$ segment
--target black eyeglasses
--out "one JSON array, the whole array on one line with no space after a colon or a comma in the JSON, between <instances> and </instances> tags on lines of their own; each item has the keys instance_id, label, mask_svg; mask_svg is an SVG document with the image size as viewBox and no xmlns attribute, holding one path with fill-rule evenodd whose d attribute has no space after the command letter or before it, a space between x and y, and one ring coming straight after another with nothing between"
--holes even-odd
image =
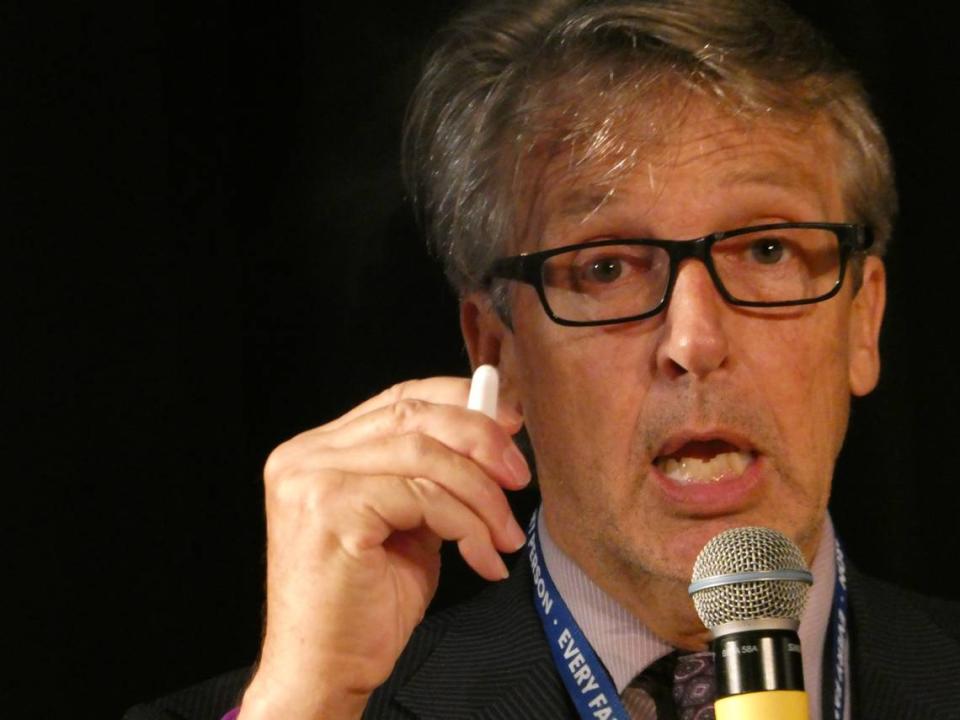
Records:
<instances>
[{"instance_id":1,"label":"black eyeglasses","mask_svg":"<svg viewBox=\"0 0 960 720\"><path fill-rule=\"evenodd\" d=\"M840 291L849 256L867 251L874 241L869 226L840 223L777 223L724 231L689 240L621 239L583 243L495 260L483 281L488 286L496 279L516 280L535 286L546 314L557 323L574 327L628 322L653 316L662 310L669 301L681 261L692 257L704 263L720 295L730 304L756 308L793 306L822 302Z\"/></svg>"}]
</instances>

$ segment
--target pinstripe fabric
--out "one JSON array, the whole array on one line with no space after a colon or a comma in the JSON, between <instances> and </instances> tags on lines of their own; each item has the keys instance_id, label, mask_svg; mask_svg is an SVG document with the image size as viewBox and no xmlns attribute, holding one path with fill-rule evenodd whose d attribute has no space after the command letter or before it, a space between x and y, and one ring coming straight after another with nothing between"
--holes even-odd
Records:
<instances>
[{"instance_id":1,"label":"pinstripe fabric","mask_svg":"<svg viewBox=\"0 0 960 720\"><path fill-rule=\"evenodd\" d=\"M957 604L925 598L872 578L868 578L848 568L853 646L853 709L855 718L895 718L899 720L960 720L960 615Z\"/></svg>"},{"instance_id":2,"label":"pinstripe fabric","mask_svg":"<svg viewBox=\"0 0 960 720\"><path fill-rule=\"evenodd\" d=\"M393 718L418 718L422 720L458 720L470 718L496 720L523 718L531 720L559 720L576 716L553 664L539 619L531 602L529 566L525 559L516 564L510 579L489 589L476 600L426 623L426 630L439 639L426 661L407 677L407 668L416 665L417 652L408 647L398 664L390 683L375 694L364 716L365 720ZM395 715L389 709L390 685L401 687L394 700L410 715Z\"/></svg>"},{"instance_id":3,"label":"pinstripe fabric","mask_svg":"<svg viewBox=\"0 0 960 720\"><path fill-rule=\"evenodd\" d=\"M246 668L222 675L212 680L180 691L160 699L149 705L141 705L133 708L125 714L123 720L220 720L227 711L239 703L239 699L252 669Z\"/></svg>"},{"instance_id":4,"label":"pinstripe fabric","mask_svg":"<svg viewBox=\"0 0 960 720\"><path fill-rule=\"evenodd\" d=\"M576 718L554 667L531 597L529 567L522 558L507 581L497 584L464 605L431 617L417 629L390 678L373 696L364 715L365 720L571 720ZM853 675L852 717L858 720L960 720L960 605L921 597L865 576L848 566L852 646L851 670ZM248 671L237 671L128 712L124 720L218 720L235 702ZM824 697L825 718L829 718L829 698Z\"/></svg>"}]
</instances>

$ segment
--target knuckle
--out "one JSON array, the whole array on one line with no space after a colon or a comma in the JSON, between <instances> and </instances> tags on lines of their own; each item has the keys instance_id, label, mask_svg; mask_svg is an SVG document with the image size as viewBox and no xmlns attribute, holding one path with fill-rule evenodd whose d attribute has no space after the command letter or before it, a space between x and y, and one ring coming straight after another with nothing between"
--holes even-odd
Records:
<instances>
[{"instance_id":1,"label":"knuckle","mask_svg":"<svg viewBox=\"0 0 960 720\"><path fill-rule=\"evenodd\" d=\"M267 506L284 512L299 512L318 513L330 508L340 493L343 478L337 472L322 472L309 475L286 475L269 482L267 488Z\"/></svg>"},{"instance_id":2,"label":"knuckle","mask_svg":"<svg viewBox=\"0 0 960 720\"><path fill-rule=\"evenodd\" d=\"M411 381L405 381L394 384L385 391L385 395L388 401L395 404L405 399Z\"/></svg>"},{"instance_id":3,"label":"knuckle","mask_svg":"<svg viewBox=\"0 0 960 720\"><path fill-rule=\"evenodd\" d=\"M421 416L424 411L426 404L424 401L408 398L395 401L390 407L391 418L395 428L402 429L409 428L415 426L417 418Z\"/></svg>"},{"instance_id":4,"label":"knuckle","mask_svg":"<svg viewBox=\"0 0 960 720\"><path fill-rule=\"evenodd\" d=\"M412 432L403 436L402 443L403 450L408 456L411 461L416 461L431 455L435 452L437 443L427 436L421 433Z\"/></svg>"},{"instance_id":5,"label":"knuckle","mask_svg":"<svg viewBox=\"0 0 960 720\"><path fill-rule=\"evenodd\" d=\"M389 404L401 402L410 399L416 399L420 396L422 388L431 381L430 379L418 378L413 378L394 384L381 393L380 397Z\"/></svg>"},{"instance_id":6,"label":"knuckle","mask_svg":"<svg viewBox=\"0 0 960 720\"><path fill-rule=\"evenodd\" d=\"M275 478L282 477L289 466L289 459L292 454L289 440L273 449L268 456L265 462L263 470L264 477L266 482L270 482Z\"/></svg>"},{"instance_id":7,"label":"knuckle","mask_svg":"<svg viewBox=\"0 0 960 720\"><path fill-rule=\"evenodd\" d=\"M265 461L263 471L265 481L272 481L273 479L296 473L303 464L306 457L318 457L324 448L315 443L311 446L305 439L305 434L301 434L282 443L272 450Z\"/></svg>"},{"instance_id":8,"label":"knuckle","mask_svg":"<svg viewBox=\"0 0 960 720\"><path fill-rule=\"evenodd\" d=\"M434 503L438 501L444 492L444 490L434 482L424 477L413 477L409 479L409 484L414 493L425 502Z\"/></svg>"}]
</instances>

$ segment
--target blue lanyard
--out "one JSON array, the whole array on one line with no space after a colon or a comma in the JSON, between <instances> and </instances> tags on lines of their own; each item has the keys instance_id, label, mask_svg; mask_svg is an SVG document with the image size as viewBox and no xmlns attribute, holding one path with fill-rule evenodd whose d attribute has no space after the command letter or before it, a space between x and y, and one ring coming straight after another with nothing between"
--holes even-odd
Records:
<instances>
[{"instance_id":1,"label":"blue lanyard","mask_svg":"<svg viewBox=\"0 0 960 720\"><path fill-rule=\"evenodd\" d=\"M529 525L527 543L534 587L534 601L547 637L557 670L582 720L631 720L620 700L619 695L606 669L596 656L592 647L581 631L553 582L540 554L537 522L539 511L534 511Z\"/></svg>"},{"instance_id":2,"label":"blue lanyard","mask_svg":"<svg viewBox=\"0 0 960 720\"><path fill-rule=\"evenodd\" d=\"M619 698L619 694L607 671L573 617L556 587L542 558L537 524L540 511L534 511L529 524L527 544L533 582L534 600L558 672L582 720L629 720L629 716ZM832 663L834 720L844 720L845 706L845 660L847 645L847 591L844 554L838 540L836 546L836 580L830 622L830 645L835 655Z\"/></svg>"},{"instance_id":3,"label":"blue lanyard","mask_svg":"<svg viewBox=\"0 0 960 720\"><path fill-rule=\"evenodd\" d=\"M847 587L845 555L838 539L835 544L836 562L836 577L830 623L830 639L834 657L831 666L834 686L832 707L834 720L844 720L846 699L846 657L848 648L847 621Z\"/></svg>"}]
</instances>

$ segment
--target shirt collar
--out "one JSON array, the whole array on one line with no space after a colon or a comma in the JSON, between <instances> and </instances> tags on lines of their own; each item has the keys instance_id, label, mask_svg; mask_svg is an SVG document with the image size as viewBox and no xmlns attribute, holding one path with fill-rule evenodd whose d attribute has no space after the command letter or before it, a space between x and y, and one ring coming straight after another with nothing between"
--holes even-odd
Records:
<instances>
[{"instance_id":1,"label":"shirt collar","mask_svg":"<svg viewBox=\"0 0 960 720\"><path fill-rule=\"evenodd\" d=\"M558 590L599 659L604 663L618 692L622 691L637 674L673 649L594 583L578 565L557 546L550 536L541 508L538 525L543 559ZM811 570L814 579L798 632L803 650L803 671L811 708L820 708L822 656L832 605L836 567L834 554L835 536L831 520L827 515Z\"/></svg>"}]
</instances>

